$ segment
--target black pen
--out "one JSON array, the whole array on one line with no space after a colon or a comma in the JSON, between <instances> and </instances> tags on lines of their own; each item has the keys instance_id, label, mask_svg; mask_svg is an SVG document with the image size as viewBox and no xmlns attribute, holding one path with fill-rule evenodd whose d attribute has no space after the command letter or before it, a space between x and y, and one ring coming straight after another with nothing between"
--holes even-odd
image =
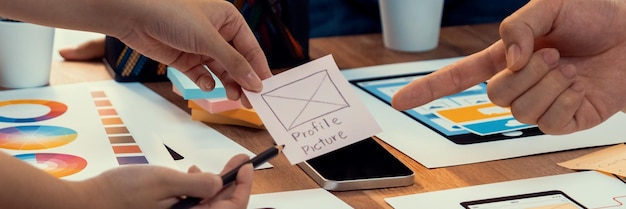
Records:
<instances>
[{"instance_id":1,"label":"black pen","mask_svg":"<svg viewBox=\"0 0 626 209\"><path fill-rule=\"evenodd\" d=\"M231 183L235 181L238 172L241 167L246 164L251 163L255 168L263 164L276 156L281 152L285 145L278 145L270 148L266 150L240 165L221 176L223 183L224 188ZM172 206L171 209L187 209L192 207L198 204L202 199L197 197L188 197L181 200Z\"/></svg>"},{"instance_id":2,"label":"black pen","mask_svg":"<svg viewBox=\"0 0 626 209\"><path fill-rule=\"evenodd\" d=\"M19 21L15 20L2 17L0 17L0 21L3 22L21 22Z\"/></svg>"}]
</instances>

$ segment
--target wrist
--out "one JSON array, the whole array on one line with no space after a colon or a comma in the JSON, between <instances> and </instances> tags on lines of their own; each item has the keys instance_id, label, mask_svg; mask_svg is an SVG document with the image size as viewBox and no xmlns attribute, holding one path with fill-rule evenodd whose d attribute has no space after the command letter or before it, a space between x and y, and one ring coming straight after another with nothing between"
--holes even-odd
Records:
<instances>
[{"instance_id":1,"label":"wrist","mask_svg":"<svg viewBox=\"0 0 626 209\"><path fill-rule=\"evenodd\" d=\"M106 205L111 203L110 201L106 201L106 195L101 194L99 191L102 191L97 184L97 182L92 179L89 179L84 181L70 181L66 182L70 185L70 192L73 196L66 198L69 200L75 200L66 208L84 208L97 209L114 208L112 205Z\"/></svg>"}]
</instances>

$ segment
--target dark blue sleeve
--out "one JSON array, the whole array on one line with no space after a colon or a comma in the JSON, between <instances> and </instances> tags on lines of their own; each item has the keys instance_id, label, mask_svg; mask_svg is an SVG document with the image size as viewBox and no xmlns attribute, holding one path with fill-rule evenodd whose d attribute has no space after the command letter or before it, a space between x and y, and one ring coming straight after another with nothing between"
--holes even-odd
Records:
<instances>
[{"instance_id":1,"label":"dark blue sleeve","mask_svg":"<svg viewBox=\"0 0 626 209\"><path fill-rule=\"evenodd\" d=\"M499 22L530 1L528 0L445 0L442 21L442 26L448 26L461 25L485 23Z\"/></svg>"},{"instance_id":2,"label":"dark blue sleeve","mask_svg":"<svg viewBox=\"0 0 626 209\"><path fill-rule=\"evenodd\" d=\"M378 0L309 0L309 8L310 38L318 37L372 33L376 33L381 31L380 18L378 4ZM472 24L499 22L525 4L530 0L445 0L442 21L442 26L448 26Z\"/></svg>"}]
</instances>

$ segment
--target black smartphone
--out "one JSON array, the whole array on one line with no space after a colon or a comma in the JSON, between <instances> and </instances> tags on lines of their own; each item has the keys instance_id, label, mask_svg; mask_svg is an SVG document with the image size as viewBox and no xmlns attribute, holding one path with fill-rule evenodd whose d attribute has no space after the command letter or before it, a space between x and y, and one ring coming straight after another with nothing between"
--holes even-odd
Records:
<instances>
[{"instance_id":1,"label":"black smartphone","mask_svg":"<svg viewBox=\"0 0 626 209\"><path fill-rule=\"evenodd\" d=\"M323 188L332 191L339 191L393 187L412 185L414 182L414 172L405 165L383 147L371 137L307 161L297 164L302 169Z\"/></svg>"},{"instance_id":2,"label":"black smartphone","mask_svg":"<svg viewBox=\"0 0 626 209\"><path fill-rule=\"evenodd\" d=\"M582 205L561 191L557 190L553 190L549 191L544 191L540 192L516 195L501 197L470 201L460 203L464 208L469 209L496 208L501 209L526 208L530 209L535 208L569 208L586 209L586 207Z\"/></svg>"}]
</instances>

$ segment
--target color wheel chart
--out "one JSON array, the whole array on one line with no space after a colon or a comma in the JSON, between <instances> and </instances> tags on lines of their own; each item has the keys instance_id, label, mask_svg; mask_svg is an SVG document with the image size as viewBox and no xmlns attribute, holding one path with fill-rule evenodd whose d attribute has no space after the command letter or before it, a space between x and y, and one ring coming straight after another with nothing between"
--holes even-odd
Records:
<instances>
[{"instance_id":1,"label":"color wheel chart","mask_svg":"<svg viewBox=\"0 0 626 209\"><path fill-rule=\"evenodd\" d=\"M78 134L75 130L66 127L46 125L19 125L2 128L0 130L0 148L11 150L42 150L62 146L72 142L76 139ZM80 157L68 154L50 153L27 153L14 156L57 177L65 177L79 172L86 168L87 164L86 160ZM4 101L0 102L0 107L27 106L42 106L47 108L47 112L43 114L34 107L34 111L28 111L28 108L20 112L31 113L37 113L30 116L14 116L0 115L0 122L11 124L20 124L44 121L55 118L63 114L67 111L67 106L59 102L47 100L23 99Z\"/></svg>"},{"instance_id":2,"label":"color wheel chart","mask_svg":"<svg viewBox=\"0 0 626 209\"><path fill-rule=\"evenodd\" d=\"M204 156L197 157L198 161L192 161L193 157L186 158L187 162L203 166L204 170L219 171L228 160L229 156L239 153L254 154L218 132L197 121L190 120L188 114L139 83L135 84L121 84L114 81L61 85L38 88L0 91L0 151L16 157L57 177L67 180L86 180L121 165L140 164L148 164L162 166L183 171L178 162L173 159L164 145L167 139L174 149L184 150L188 153L219 153L207 160ZM178 125L172 126L172 121Z\"/></svg>"},{"instance_id":3,"label":"color wheel chart","mask_svg":"<svg viewBox=\"0 0 626 209\"><path fill-rule=\"evenodd\" d=\"M0 107L6 106L17 105L40 105L49 108L48 112L42 115L29 117L8 117L0 115L0 122L15 123L19 123L36 122L43 121L57 117L61 115L66 112L68 108L65 104L59 102L47 100L36 100L32 99L30 100L14 100L4 101L0 102Z\"/></svg>"},{"instance_id":4,"label":"color wheel chart","mask_svg":"<svg viewBox=\"0 0 626 209\"><path fill-rule=\"evenodd\" d=\"M50 153L29 153L27 154L23 154L15 155L15 157L30 164L40 168L54 176L61 177L69 176L73 174L77 173L83 170L87 165L87 161L80 157L66 154Z\"/></svg>"},{"instance_id":5,"label":"color wheel chart","mask_svg":"<svg viewBox=\"0 0 626 209\"><path fill-rule=\"evenodd\" d=\"M103 125L114 152L117 160L120 165L135 164L149 164L148 160L115 109L104 91L92 91L91 94L97 109Z\"/></svg>"},{"instance_id":6,"label":"color wheel chart","mask_svg":"<svg viewBox=\"0 0 626 209\"><path fill-rule=\"evenodd\" d=\"M4 128L0 129L0 148L15 150L37 150L58 147L69 143L75 140L77 136L77 132L68 128L56 126L32 125L26 126L17 126Z\"/></svg>"}]
</instances>

